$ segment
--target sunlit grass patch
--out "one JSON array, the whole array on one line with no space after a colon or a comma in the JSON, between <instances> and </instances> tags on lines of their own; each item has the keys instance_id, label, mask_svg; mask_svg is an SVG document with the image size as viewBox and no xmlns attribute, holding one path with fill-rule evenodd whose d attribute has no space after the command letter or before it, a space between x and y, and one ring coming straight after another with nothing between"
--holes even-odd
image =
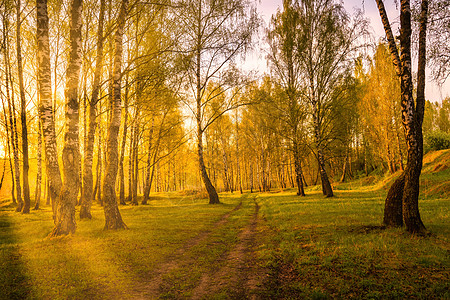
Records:
<instances>
[{"instance_id":1,"label":"sunlit grass patch","mask_svg":"<svg viewBox=\"0 0 450 300\"><path fill-rule=\"evenodd\" d=\"M93 220L79 220L77 214L77 232L73 236L51 239L46 238L53 226L51 208L45 206L40 210L27 215L13 212L13 207L4 206L0 220L3 229L0 235L0 247L2 283L0 293L8 298L18 295L22 298L61 299L82 297L92 299L123 299L136 284L151 275L153 268L164 260L200 232L207 229L240 202L236 197L222 197L223 205L211 206L204 200L185 198L175 193L158 195L147 206L124 206L120 208L124 221L128 224L129 230L111 231L103 231L104 221L103 208L95 204L92 208Z\"/></svg>"},{"instance_id":2,"label":"sunlit grass patch","mask_svg":"<svg viewBox=\"0 0 450 300\"><path fill-rule=\"evenodd\" d=\"M207 238L199 241L189 252L185 254L185 260L169 273L165 275L164 282L162 289L162 298L173 298L177 299L185 297L190 297L194 296L193 291L197 285L199 285L204 276L214 278L216 272L229 263L227 260L227 253L235 246L238 241L238 235L241 229L248 221L253 210L252 202L247 200L244 194L240 209L232 211L226 222L220 225L216 224L216 226ZM242 197L230 195L228 199L239 199ZM219 289L218 294L221 293Z\"/></svg>"},{"instance_id":3,"label":"sunlit grass patch","mask_svg":"<svg viewBox=\"0 0 450 300\"><path fill-rule=\"evenodd\" d=\"M14 212L13 206L1 204L0 210L0 294L9 298L50 299L85 298L90 299L166 298L175 299L194 297L201 284L212 285L220 281L220 286L205 291L208 298L217 299L241 296L242 286L238 287L233 274L226 271L232 263L228 255L241 244L240 234L248 227L259 207L255 237L256 260L251 263L264 267L267 272L257 294L259 299L280 298L442 298L449 297L448 290L450 237L449 214L450 200L432 196L420 201L421 214L426 226L434 235L427 237L413 237L400 228L387 230L381 225L386 190L362 188L336 190L334 198L326 198L315 188L308 188L306 197L296 196L294 189L264 193L220 194L222 204L209 206L207 199L196 199L182 193L154 193L148 205L120 206L122 216L129 229L116 231L104 231L104 209L97 204L92 205L92 220L77 220L77 232L72 236L50 239L46 238L53 226L50 206L26 215ZM156 286L149 288L156 281Z\"/></svg>"},{"instance_id":4,"label":"sunlit grass patch","mask_svg":"<svg viewBox=\"0 0 450 300\"><path fill-rule=\"evenodd\" d=\"M353 297L370 298L396 298L415 297L424 298L431 297L440 298L448 296L448 283L441 278L449 276L449 252L448 200L444 199L429 200L420 204L423 220L434 219L429 228L436 235L426 238L412 237L401 229L384 229L381 225L384 203L384 192L379 190L369 191L364 188L355 190L338 190L335 198L326 198L318 192L309 190L306 197L298 197L294 193L282 195L262 194L258 199L262 206L261 210L271 229L271 241L260 252L261 257L270 270L266 297L279 298L312 298L316 297L349 298Z\"/></svg>"}]
</instances>

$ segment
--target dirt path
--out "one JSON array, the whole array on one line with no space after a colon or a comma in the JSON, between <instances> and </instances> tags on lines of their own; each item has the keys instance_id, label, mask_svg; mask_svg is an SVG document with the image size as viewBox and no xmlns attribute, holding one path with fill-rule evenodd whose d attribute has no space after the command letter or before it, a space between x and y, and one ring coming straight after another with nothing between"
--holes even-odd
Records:
<instances>
[{"instance_id":1,"label":"dirt path","mask_svg":"<svg viewBox=\"0 0 450 300\"><path fill-rule=\"evenodd\" d=\"M243 228L238 237L238 242L225 258L226 263L222 268L215 270L211 273L203 274L199 284L192 292L193 299L203 299L210 295L221 293L225 293L228 298L239 299L257 299L257 294L259 287L263 280L265 275L264 270L257 265L255 251L257 239L256 237L259 218L259 205L254 198L254 212L248 224Z\"/></svg>"},{"instance_id":2,"label":"dirt path","mask_svg":"<svg viewBox=\"0 0 450 300\"><path fill-rule=\"evenodd\" d=\"M186 257L191 249L197 245L208 239L208 238L214 230L224 225L228 222L231 215L242 207L242 201L230 211L223 215L220 220L211 225L208 229L202 231L194 237L190 239L181 247L153 270L151 274L148 274L148 279L142 281L137 284L129 295L130 298L135 299L152 299L157 298L160 293L161 286L164 280L164 275L168 274L172 271L178 268L188 261L190 257Z\"/></svg>"}]
</instances>

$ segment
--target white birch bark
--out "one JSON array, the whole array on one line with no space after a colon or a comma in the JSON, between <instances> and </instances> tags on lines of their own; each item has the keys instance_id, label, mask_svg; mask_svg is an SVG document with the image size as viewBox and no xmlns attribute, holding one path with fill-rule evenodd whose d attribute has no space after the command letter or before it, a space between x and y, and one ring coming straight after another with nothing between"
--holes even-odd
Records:
<instances>
[{"instance_id":1,"label":"white birch bark","mask_svg":"<svg viewBox=\"0 0 450 300\"><path fill-rule=\"evenodd\" d=\"M78 88L81 65L81 32L82 20L81 16L82 4L82 0L73 0L71 4L70 15L70 46L69 61L66 73L65 106L65 123L64 146L62 156L64 181L60 196L57 202L55 227L49 236L55 236L64 235L75 232L76 228L75 211L75 207L79 190L80 182L79 170L80 166L79 133L79 109Z\"/></svg>"},{"instance_id":2,"label":"white birch bark","mask_svg":"<svg viewBox=\"0 0 450 300\"><path fill-rule=\"evenodd\" d=\"M55 219L55 204L60 192L62 185L62 181L59 166L56 139L55 126L53 114L52 100L51 79L50 59L49 36L49 23L47 9L47 0L36 0L37 24L37 51L38 73L39 114L42 124L42 130L45 152L45 160L47 173L47 177L49 181L48 193L52 203L53 215Z\"/></svg>"},{"instance_id":3,"label":"white birch bark","mask_svg":"<svg viewBox=\"0 0 450 300\"><path fill-rule=\"evenodd\" d=\"M111 98L111 118L107 130L107 135L106 170L103 185L103 198L105 218L105 229L118 229L127 228L122 219L118 206L115 191L115 186L118 169L118 137L121 120L121 69L123 46L123 33L127 11L128 0L122 0L118 20L115 36L115 48L113 72L113 94Z\"/></svg>"}]
</instances>

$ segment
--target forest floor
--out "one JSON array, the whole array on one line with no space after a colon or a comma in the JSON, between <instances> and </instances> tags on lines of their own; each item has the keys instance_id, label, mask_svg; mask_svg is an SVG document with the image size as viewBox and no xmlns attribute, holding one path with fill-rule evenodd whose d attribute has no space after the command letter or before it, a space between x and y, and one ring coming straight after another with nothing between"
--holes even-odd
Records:
<instances>
[{"instance_id":1,"label":"forest floor","mask_svg":"<svg viewBox=\"0 0 450 300\"><path fill-rule=\"evenodd\" d=\"M77 232L72 236L50 239L46 237L52 227L51 208L47 206L28 215L17 214L7 198L0 199L0 299L303 299L356 298L360 299L399 298L450 299L450 189L446 189L450 181L450 151L430 155L425 158L420 200L421 217L431 234L425 237L411 236L402 229L386 229L381 226L384 198L393 176L375 180L366 178L343 184L335 184L335 198L324 198L317 187L308 187L306 197L298 197L292 189L262 193L224 193L220 194L222 205L208 205L206 200L179 193L159 193L153 195L149 205L121 206L121 212L129 230L103 231L104 220L102 206L93 205L93 220L78 220Z\"/></svg>"}]
</instances>

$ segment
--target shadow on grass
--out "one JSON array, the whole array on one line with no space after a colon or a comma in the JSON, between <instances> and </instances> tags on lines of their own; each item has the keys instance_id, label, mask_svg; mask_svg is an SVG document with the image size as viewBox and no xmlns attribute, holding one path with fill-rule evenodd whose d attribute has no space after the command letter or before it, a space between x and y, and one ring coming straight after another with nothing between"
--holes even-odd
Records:
<instances>
[{"instance_id":1,"label":"shadow on grass","mask_svg":"<svg viewBox=\"0 0 450 300\"><path fill-rule=\"evenodd\" d=\"M17 244L17 239L13 231L13 225L8 215L0 215L0 299L25 299L31 297L31 284Z\"/></svg>"},{"instance_id":2,"label":"shadow on grass","mask_svg":"<svg viewBox=\"0 0 450 300\"><path fill-rule=\"evenodd\" d=\"M47 240L45 245L52 253L52 263L46 267L51 272L43 284L48 285L51 281L53 285L51 290L42 290L43 298L48 299L52 299L61 297L71 299L123 299L121 291L117 289L116 282L109 282L110 279L101 264L108 264L103 261L98 261L90 257L99 249L91 242L77 239L74 237L62 237L52 241ZM116 268L106 269L112 272L117 272Z\"/></svg>"},{"instance_id":3,"label":"shadow on grass","mask_svg":"<svg viewBox=\"0 0 450 300\"><path fill-rule=\"evenodd\" d=\"M206 256L203 252L208 242L216 242L216 231L224 225L226 220L231 217L233 213L242 207L242 202L232 201L226 197L221 198L226 201L216 205L210 205L206 203L198 203L194 205L180 205L157 207L148 206L142 207L140 213L142 217L125 236L110 232L112 239L104 249L103 255L113 261L121 262L120 272L130 293L127 298L153 299L159 296L163 298L177 290L175 294L182 290L189 290L195 279L196 270L204 263ZM194 218L206 226L200 226L191 223ZM180 280L184 276L191 278L186 281ZM147 213L151 214L152 218L144 218ZM191 218L186 218L190 214L196 214ZM218 245L224 244L218 241ZM214 244L214 249L218 246Z\"/></svg>"},{"instance_id":4,"label":"shadow on grass","mask_svg":"<svg viewBox=\"0 0 450 300\"><path fill-rule=\"evenodd\" d=\"M30 241L29 234L41 234L40 228L34 231L29 229L38 226L34 222L40 222L36 216L38 213L31 214L26 216L13 212L10 207L1 207L0 212L0 300L21 299L120 299L115 296L115 286L109 287L92 269L96 268L95 262L87 259L96 249L91 249L87 252L83 244L77 245L78 240L84 240L74 236Z\"/></svg>"}]
</instances>

